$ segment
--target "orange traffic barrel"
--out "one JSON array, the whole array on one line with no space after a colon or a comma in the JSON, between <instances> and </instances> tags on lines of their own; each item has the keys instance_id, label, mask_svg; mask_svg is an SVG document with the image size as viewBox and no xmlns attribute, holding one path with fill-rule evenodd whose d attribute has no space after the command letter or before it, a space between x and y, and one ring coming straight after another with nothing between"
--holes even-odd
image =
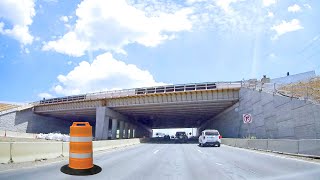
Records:
<instances>
[{"instance_id":1,"label":"orange traffic barrel","mask_svg":"<svg viewBox=\"0 0 320 180\"><path fill-rule=\"evenodd\" d=\"M70 128L70 142L69 149L70 147L69 154L69 167L75 169L88 169L93 167L93 157L92 136L92 126L87 122L74 122Z\"/></svg>"},{"instance_id":2,"label":"orange traffic barrel","mask_svg":"<svg viewBox=\"0 0 320 180\"><path fill-rule=\"evenodd\" d=\"M99 173L102 169L100 167L93 164L93 157L92 134L92 126L87 122L73 122L72 126L70 126L70 132L69 155L69 165L66 165L61 168L61 172L72 175L91 175Z\"/></svg>"}]
</instances>

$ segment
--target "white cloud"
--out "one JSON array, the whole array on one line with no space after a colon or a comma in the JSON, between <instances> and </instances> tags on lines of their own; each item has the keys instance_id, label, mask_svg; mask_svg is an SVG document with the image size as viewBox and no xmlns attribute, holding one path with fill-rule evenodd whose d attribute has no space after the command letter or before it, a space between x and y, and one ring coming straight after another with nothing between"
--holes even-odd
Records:
<instances>
[{"instance_id":1,"label":"white cloud","mask_svg":"<svg viewBox=\"0 0 320 180\"><path fill-rule=\"evenodd\" d=\"M127 64L121 61L114 59L111 53L105 53L96 57L91 64L87 61L83 61L71 71L66 75L60 75L57 77L59 84L53 87L53 91L57 94L66 95L78 94L90 92L94 92L108 90L128 88L151 86L163 85L165 83L159 83L155 81L153 77L148 71L139 69L138 67L132 64Z\"/></svg>"},{"instance_id":2,"label":"white cloud","mask_svg":"<svg viewBox=\"0 0 320 180\"><path fill-rule=\"evenodd\" d=\"M273 53L270 53L269 56L271 58L275 58L277 56Z\"/></svg>"},{"instance_id":3,"label":"white cloud","mask_svg":"<svg viewBox=\"0 0 320 180\"><path fill-rule=\"evenodd\" d=\"M303 6L309 9L313 9L312 8L309 4L303 4Z\"/></svg>"},{"instance_id":4,"label":"white cloud","mask_svg":"<svg viewBox=\"0 0 320 180\"><path fill-rule=\"evenodd\" d=\"M276 3L276 0L262 0L262 2L263 6L268 7Z\"/></svg>"},{"instance_id":5,"label":"white cloud","mask_svg":"<svg viewBox=\"0 0 320 180\"><path fill-rule=\"evenodd\" d=\"M299 5L295 4L293 5L288 7L288 12L297 12L301 11L301 7Z\"/></svg>"},{"instance_id":6,"label":"white cloud","mask_svg":"<svg viewBox=\"0 0 320 180\"><path fill-rule=\"evenodd\" d=\"M61 21L65 23L67 23L69 19L68 16L61 16L60 18L60 22Z\"/></svg>"},{"instance_id":7,"label":"white cloud","mask_svg":"<svg viewBox=\"0 0 320 180\"><path fill-rule=\"evenodd\" d=\"M29 27L32 23L32 19L35 15L35 11L34 7L35 5L34 0L1 0L0 3L0 18L3 18L8 21L13 25L12 29L6 28L4 23L0 21L0 34L6 35L12 37L17 40L21 43L25 45L26 44L31 44L33 41L33 37L30 33L29 31Z\"/></svg>"},{"instance_id":8,"label":"white cloud","mask_svg":"<svg viewBox=\"0 0 320 180\"><path fill-rule=\"evenodd\" d=\"M103 0L83 0L78 6L76 12L77 20L73 29L67 33L60 39L56 41L50 41L43 46L43 50L52 50L73 56L82 56L88 50L105 50L122 51L123 47L131 43L137 43L149 47L157 46L166 40L170 40L175 33L182 31L190 31L192 28L192 23L189 19L189 15L193 12L191 8L182 8L172 13L161 12L156 15L147 16L145 12L130 5L124 0L105 1Z\"/></svg>"},{"instance_id":9,"label":"white cloud","mask_svg":"<svg viewBox=\"0 0 320 180\"><path fill-rule=\"evenodd\" d=\"M232 10L230 6L231 3L235 3L241 0L215 0L215 4L226 12L228 13L233 12L233 8Z\"/></svg>"},{"instance_id":10,"label":"white cloud","mask_svg":"<svg viewBox=\"0 0 320 180\"><path fill-rule=\"evenodd\" d=\"M73 62L72 61L68 61L67 63L68 65L72 65Z\"/></svg>"},{"instance_id":11,"label":"white cloud","mask_svg":"<svg viewBox=\"0 0 320 180\"><path fill-rule=\"evenodd\" d=\"M187 0L186 3L188 4L192 4L201 2L205 2L209 0Z\"/></svg>"},{"instance_id":12,"label":"white cloud","mask_svg":"<svg viewBox=\"0 0 320 180\"><path fill-rule=\"evenodd\" d=\"M296 31L304 28L300 25L300 21L297 19L292 19L292 20L288 22L284 21L281 21L283 22L277 25L275 25L270 29L276 31L277 35L273 37L273 39L277 39L280 36L286 33Z\"/></svg>"},{"instance_id":13,"label":"white cloud","mask_svg":"<svg viewBox=\"0 0 320 180\"><path fill-rule=\"evenodd\" d=\"M31 53L30 52L28 48L25 48L25 53L27 54Z\"/></svg>"},{"instance_id":14,"label":"white cloud","mask_svg":"<svg viewBox=\"0 0 320 180\"><path fill-rule=\"evenodd\" d=\"M274 13L269 11L267 17L273 18L274 17Z\"/></svg>"},{"instance_id":15,"label":"white cloud","mask_svg":"<svg viewBox=\"0 0 320 180\"><path fill-rule=\"evenodd\" d=\"M61 39L59 39L56 41L51 41L47 43L43 46L42 50L50 50L54 49L56 51L60 53L67 54L73 56L80 56L84 55L85 51L90 48L90 42L79 40L75 32L68 32L68 33L64 35Z\"/></svg>"},{"instance_id":16,"label":"white cloud","mask_svg":"<svg viewBox=\"0 0 320 180\"><path fill-rule=\"evenodd\" d=\"M44 98L48 99L51 98L55 97L50 94L45 92L44 93L40 93L39 92L38 97L42 99Z\"/></svg>"}]
</instances>

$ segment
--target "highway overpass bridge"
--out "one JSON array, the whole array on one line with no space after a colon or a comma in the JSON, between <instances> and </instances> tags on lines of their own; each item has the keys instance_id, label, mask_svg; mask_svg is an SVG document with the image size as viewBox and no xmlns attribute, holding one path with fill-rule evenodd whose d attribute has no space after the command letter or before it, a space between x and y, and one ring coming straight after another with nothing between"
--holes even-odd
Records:
<instances>
[{"instance_id":1,"label":"highway overpass bridge","mask_svg":"<svg viewBox=\"0 0 320 180\"><path fill-rule=\"evenodd\" d=\"M88 121L94 126L96 139L107 139L109 130L111 133L112 139L116 139L116 131L120 130L119 138L126 138L146 136L150 136L152 132L151 128L184 128L199 127L208 120L214 117L226 109L239 101L239 91L241 87L241 82L220 82L218 83L200 83L142 88L103 92L49 99L45 99L34 104L33 110L36 114L58 118L63 120L74 121Z\"/></svg>"}]
</instances>

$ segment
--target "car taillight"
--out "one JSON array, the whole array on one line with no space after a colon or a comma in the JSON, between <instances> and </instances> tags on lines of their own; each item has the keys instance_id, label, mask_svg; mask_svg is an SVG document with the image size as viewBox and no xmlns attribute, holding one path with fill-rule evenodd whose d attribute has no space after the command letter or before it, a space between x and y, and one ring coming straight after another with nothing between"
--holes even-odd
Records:
<instances>
[{"instance_id":1,"label":"car taillight","mask_svg":"<svg viewBox=\"0 0 320 180\"><path fill-rule=\"evenodd\" d=\"M219 135L219 139L223 138L221 137L223 136Z\"/></svg>"}]
</instances>

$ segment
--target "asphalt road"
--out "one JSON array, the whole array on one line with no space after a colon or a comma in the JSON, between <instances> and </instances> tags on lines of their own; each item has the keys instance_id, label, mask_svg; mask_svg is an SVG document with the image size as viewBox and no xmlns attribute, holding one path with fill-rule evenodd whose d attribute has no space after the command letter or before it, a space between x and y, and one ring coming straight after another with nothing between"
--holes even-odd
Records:
<instances>
[{"instance_id":1,"label":"asphalt road","mask_svg":"<svg viewBox=\"0 0 320 180\"><path fill-rule=\"evenodd\" d=\"M141 144L133 147L116 151L94 155L94 163L102 168L102 172L95 175L83 177L66 175L60 172L60 167L68 162L62 162L40 166L23 168L8 171L0 172L0 179L24 179L22 180L33 179L75 179L134 180L190 180L237 179L235 180L244 179L303 179L307 180L312 179L320 180L320 163L307 161L300 159L296 159L280 155L230 147L226 146L216 147L199 147L195 144Z\"/></svg>"}]
</instances>

